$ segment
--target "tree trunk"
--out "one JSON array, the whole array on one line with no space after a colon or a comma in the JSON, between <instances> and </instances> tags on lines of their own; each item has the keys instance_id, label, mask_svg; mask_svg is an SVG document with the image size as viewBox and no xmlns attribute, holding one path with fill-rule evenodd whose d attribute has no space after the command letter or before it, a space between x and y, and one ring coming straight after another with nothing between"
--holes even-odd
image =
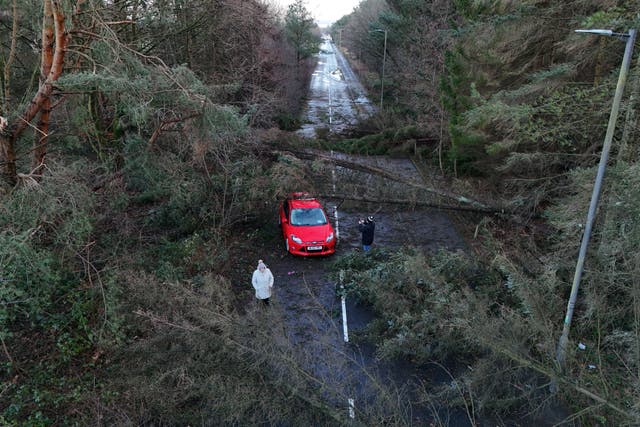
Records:
<instances>
[{"instance_id":1,"label":"tree trunk","mask_svg":"<svg viewBox=\"0 0 640 427\"><path fill-rule=\"evenodd\" d=\"M43 102L40 114L40 118L37 129L38 133L34 141L34 145L32 155L32 174L39 175L44 165L47 149L51 103L50 97Z\"/></svg>"},{"instance_id":2,"label":"tree trunk","mask_svg":"<svg viewBox=\"0 0 640 427\"><path fill-rule=\"evenodd\" d=\"M373 166L341 159L318 153L288 149L287 152L292 154L301 159L321 159L349 169L362 171L380 176L393 181L402 183L415 188L419 188L432 194L473 208L473 210L481 212L497 212L511 214L515 214L499 206L489 206L477 201L462 195L449 192L444 190L429 186L421 182L412 181L390 171Z\"/></svg>"},{"instance_id":3,"label":"tree trunk","mask_svg":"<svg viewBox=\"0 0 640 427\"><path fill-rule=\"evenodd\" d=\"M16 173L15 166L15 149L11 141L11 135L9 123L2 115L8 116L10 99L11 98L10 87L11 67L15 57L17 38L17 28L18 24L17 15L17 0L13 0L12 11L13 15L12 22L12 30L10 51L3 70L2 93L0 93L0 129L0 167L5 180L12 185L15 184Z\"/></svg>"},{"instance_id":4,"label":"tree trunk","mask_svg":"<svg viewBox=\"0 0 640 427\"><path fill-rule=\"evenodd\" d=\"M12 185L17 182L17 171L15 149L16 142L21 133L26 129L37 114L41 113L38 130L43 131L33 151L33 163L37 166L43 162L46 154L46 149L50 107L51 103L50 98L53 88L53 84L62 73L65 52L68 40L65 31L65 19L61 2L57 0L44 0L43 5L43 48L41 60L41 82L37 91L24 113L17 118L15 122L9 125L7 131L0 136L0 162L5 180Z\"/></svg>"},{"instance_id":5,"label":"tree trunk","mask_svg":"<svg viewBox=\"0 0 640 427\"><path fill-rule=\"evenodd\" d=\"M43 20L42 35L42 49L40 73L40 86L44 85L50 72L53 64L55 36L55 27L53 11L50 4L48 11L46 1ZM38 174L40 168L43 166L46 153L46 147L48 135L49 119L49 114L51 102L48 96L42 103L40 114L40 119L37 128L38 134L34 140L34 145L32 151L32 167L33 173Z\"/></svg>"},{"instance_id":6,"label":"tree trunk","mask_svg":"<svg viewBox=\"0 0 640 427\"><path fill-rule=\"evenodd\" d=\"M2 172L3 178L9 185L15 185L17 180L16 161L15 149L12 136L9 132L0 133L0 165L2 165Z\"/></svg>"},{"instance_id":7,"label":"tree trunk","mask_svg":"<svg viewBox=\"0 0 640 427\"><path fill-rule=\"evenodd\" d=\"M17 40L18 19L17 10L17 0L14 0L12 6L12 14L13 12L12 25L11 42L8 56L6 60L3 72L2 91L0 94L0 100L3 104L0 104L0 115L6 115L8 112L8 105L10 101L11 95L10 91L11 69L14 60L15 60Z\"/></svg>"}]
</instances>

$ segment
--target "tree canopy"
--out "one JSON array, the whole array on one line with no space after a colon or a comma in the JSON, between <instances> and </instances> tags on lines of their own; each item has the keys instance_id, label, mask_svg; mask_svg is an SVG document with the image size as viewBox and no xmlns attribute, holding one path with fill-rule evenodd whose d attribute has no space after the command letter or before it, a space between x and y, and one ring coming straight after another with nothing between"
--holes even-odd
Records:
<instances>
[{"instance_id":1,"label":"tree canopy","mask_svg":"<svg viewBox=\"0 0 640 427\"><path fill-rule=\"evenodd\" d=\"M288 40L291 42L295 49L298 61L309 57L317 52L320 41L317 27L311 15L307 9L304 0L297 0L289 6L285 18L285 28Z\"/></svg>"}]
</instances>

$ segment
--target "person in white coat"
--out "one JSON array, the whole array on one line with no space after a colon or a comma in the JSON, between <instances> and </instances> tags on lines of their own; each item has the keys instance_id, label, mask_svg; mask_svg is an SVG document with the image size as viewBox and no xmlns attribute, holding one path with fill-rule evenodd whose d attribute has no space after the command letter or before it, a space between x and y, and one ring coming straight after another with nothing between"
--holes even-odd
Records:
<instances>
[{"instance_id":1,"label":"person in white coat","mask_svg":"<svg viewBox=\"0 0 640 427\"><path fill-rule=\"evenodd\" d=\"M252 280L252 284L256 292L256 298L265 305L269 305L269 299L272 295L274 280L272 273L268 267L264 264L263 260L259 260L257 268L253 273Z\"/></svg>"}]
</instances>

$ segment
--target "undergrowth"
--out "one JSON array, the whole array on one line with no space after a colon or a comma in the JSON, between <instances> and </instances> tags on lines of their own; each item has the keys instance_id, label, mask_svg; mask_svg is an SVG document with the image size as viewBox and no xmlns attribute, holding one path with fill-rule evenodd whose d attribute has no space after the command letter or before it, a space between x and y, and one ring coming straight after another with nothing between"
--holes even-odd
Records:
<instances>
[{"instance_id":1,"label":"undergrowth","mask_svg":"<svg viewBox=\"0 0 640 427\"><path fill-rule=\"evenodd\" d=\"M391 251L375 249L366 254L356 252L340 257L334 264L336 282L342 277L342 292L375 310L376 318L368 327L365 336L376 345L377 357L388 360L408 358L418 365L433 363L446 364L455 361L451 368L456 387L446 384L425 390L424 401L437 401L446 407L459 406L468 410L470 404L477 415L501 417L519 415L534 417L553 405L549 397L549 387L555 375L555 345L559 320L557 315L562 309L564 301L559 297L559 281L553 269L548 269L535 278L523 273L504 256L498 244L494 260L481 260L464 253L442 251L432 254L413 248ZM585 395L576 395L574 387L565 385L560 394L567 403L590 406L593 402ZM571 363L579 363L585 356L571 352ZM617 419L615 414L605 411L607 419ZM589 369L579 376L581 382L586 380ZM601 413L597 418L587 418L588 422L603 418ZM610 376L607 381L614 381L616 376Z\"/></svg>"}]
</instances>

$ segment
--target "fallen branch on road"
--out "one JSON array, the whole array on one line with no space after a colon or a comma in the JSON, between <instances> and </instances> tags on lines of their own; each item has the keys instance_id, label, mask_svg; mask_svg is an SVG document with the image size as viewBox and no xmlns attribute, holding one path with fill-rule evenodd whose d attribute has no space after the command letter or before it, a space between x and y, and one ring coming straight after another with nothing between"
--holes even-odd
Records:
<instances>
[{"instance_id":1,"label":"fallen branch on road","mask_svg":"<svg viewBox=\"0 0 640 427\"><path fill-rule=\"evenodd\" d=\"M308 160L319 159L327 161L348 169L360 171L376 175L416 188L420 189L441 197L447 199L469 206L466 210L480 212L498 214L505 214L510 213L501 207L489 206L476 200L471 199L465 196L432 187L425 184L408 179L384 169L377 167L334 157L328 155L306 151L288 150L286 151L299 158ZM465 210L463 207L457 208L450 206L449 209ZM434 207L447 206L434 204Z\"/></svg>"},{"instance_id":2,"label":"fallen branch on road","mask_svg":"<svg viewBox=\"0 0 640 427\"><path fill-rule=\"evenodd\" d=\"M324 198L329 198L362 202L381 204L391 204L408 205L424 207L429 207L446 210L450 210L483 213L494 213L496 214L503 213L503 211L487 208L482 208L470 206L461 206L447 205L436 203L425 202L417 200L385 199L382 200L357 196L349 196L334 194L316 194L316 196Z\"/></svg>"}]
</instances>

